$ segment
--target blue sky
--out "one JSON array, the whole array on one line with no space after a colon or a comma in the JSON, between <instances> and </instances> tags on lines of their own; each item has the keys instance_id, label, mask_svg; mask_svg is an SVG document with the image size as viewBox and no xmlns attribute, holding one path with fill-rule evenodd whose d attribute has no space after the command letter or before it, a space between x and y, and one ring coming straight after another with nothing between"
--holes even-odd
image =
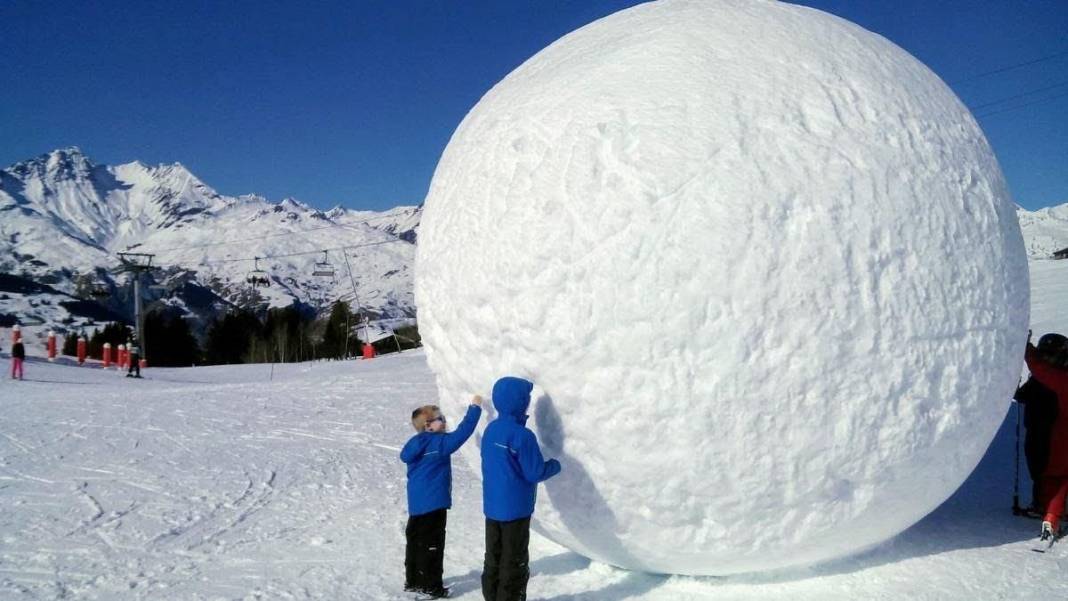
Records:
<instances>
[{"instance_id":1,"label":"blue sky","mask_svg":"<svg viewBox=\"0 0 1068 601\"><path fill-rule=\"evenodd\" d=\"M414 0L331 2L95 2L6 0L0 3L0 165L5 166L59 147L77 145L97 162L182 163L223 194L259 193L275 200L289 195L324 209L338 204L363 210L422 202L440 153L463 116L494 83L549 43L580 26L638 2L631 0L446 1ZM1016 201L1030 209L1068 201L1068 0L806 0L798 2L844 17L886 37L919 58L943 78L976 113L1002 165ZM1051 56L1034 64L986 75L991 71Z\"/></svg>"}]
</instances>

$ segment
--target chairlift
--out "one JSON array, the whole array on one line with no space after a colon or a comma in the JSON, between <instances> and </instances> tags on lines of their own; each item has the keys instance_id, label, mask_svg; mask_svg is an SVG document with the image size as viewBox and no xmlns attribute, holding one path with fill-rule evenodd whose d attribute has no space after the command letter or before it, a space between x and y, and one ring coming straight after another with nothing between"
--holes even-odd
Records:
<instances>
[{"instance_id":1,"label":"chairlift","mask_svg":"<svg viewBox=\"0 0 1068 601\"><path fill-rule=\"evenodd\" d=\"M260 257L254 257L254 269L248 272L246 278L246 282L254 288L262 286L263 287L270 287L270 280L266 271L259 268L258 263Z\"/></svg>"},{"instance_id":2,"label":"chairlift","mask_svg":"<svg viewBox=\"0 0 1068 601\"><path fill-rule=\"evenodd\" d=\"M92 297L99 298L110 296L111 293L106 282L102 280L94 280L89 286L89 293Z\"/></svg>"},{"instance_id":3,"label":"chairlift","mask_svg":"<svg viewBox=\"0 0 1068 601\"><path fill-rule=\"evenodd\" d=\"M327 251L323 251L323 257L322 261L317 261L312 272L312 276L325 277L333 279L335 276L335 270L331 263L328 260Z\"/></svg>"}]
</instances>

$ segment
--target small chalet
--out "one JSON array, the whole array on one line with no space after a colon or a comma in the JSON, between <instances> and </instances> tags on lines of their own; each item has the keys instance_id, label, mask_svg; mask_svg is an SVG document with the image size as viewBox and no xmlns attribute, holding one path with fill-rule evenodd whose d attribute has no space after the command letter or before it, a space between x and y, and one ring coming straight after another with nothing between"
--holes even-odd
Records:
<instances>
[{"instance_id":1,"label":"small chalet","mask_svg":"<svg viewBox=\"0 0 1068 601\"><path fill-rule=\"evenodd\" d=\"M1068 259L1068 247L1057 251L1052 254L1052 259Z\"/></svg>"}]
</instances>

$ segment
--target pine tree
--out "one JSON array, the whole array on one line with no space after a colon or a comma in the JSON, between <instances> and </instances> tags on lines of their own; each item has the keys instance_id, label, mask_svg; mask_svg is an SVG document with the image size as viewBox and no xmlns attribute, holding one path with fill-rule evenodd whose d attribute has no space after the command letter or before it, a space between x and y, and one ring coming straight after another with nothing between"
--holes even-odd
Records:
<instances>
[{"instance_id":1,"label":"pine tree","mask_svg":"<svg viewBox=\"0 0 1068 601\"><path fill-rule=\"evenodd\" d=\"M71 332L65 335L62 350L62 355L76 357L77 355L77 346L78 334Z\"/></svg>"},{"instance_id":2,"label":"pine tree","mask_svg":"<svg viewBox=\"0 0 1068 601\"><path fill-rule=\"evenodd\" d=\"M98 360L102 359L102 350L104 342L101 331L97 328L94 329L88 340L87 351L89 357Z\"/></svg>"},{"instance_id":3,"label":"pine tree","mask_svg":"<svg viewBox=\"0 0 1068 601\"><path fill-rule=\"evenodd\" d=\"M116 322L112 322L105 325L101 333L102 341L111 344L113 354L120 344L127 344L133 337L133 331L131 327L125 324Z\"/></svg>"},{"instance_id":4,"label":"pine tree","mask_svg":"<svg viewBox=\"0 0 1068 601\"><path fill-rule=\"evenodd\" d=\"M417 348L421 346L421 339L417 325L410 325L395 329L394 334L402 349L406 349Z\"/></svg>"},{"instance_id":5,"label":"pine tree","mask_svg":"<svg viewBox=\"0 0 1068 601\"><path fill-rule=\"evenodd\" d=\"M180 366L190 366L200 362L201 353L196 340L192 334L186 320L179 316L174 316L166 326L167 338L173 345L172 350L171 365Z\"/></svg>"},{"instance_id":6,"label":"pine tree","mask_svg":"<svg viewBox=\"0 0 1068 601\"><path fill-rule=\"evenodd\" d=\"M208 329L205 352L206 362L210 364L233 364L245 362L253 340L257 339L262 329L260 322L253 313L245 310L237 310L226 314L222 318L215 321ZM264 361L262 357L255 361Z\"/></svg>"},{"instance_id":7,"label":"pine tree","mask_svg":"<svg viewBox=\"0 0 1068 601\"><path fill-rule=\"evenodd\" d=\"M200 350L185 321L179 314L166 314L160 310L147 313L144 319L144 339L145 346L142 350L143 356L150 365L172 367L186 367L199 362Z\"/></svg>"},{"instance_id":8,"label":"pine tree","mask_svg":"<svg viewBox=\"0 0 1068 601\"><path fill-rule=\"evenodd\" d=\"M140 342L144 345L141 348L141 358L147 361L149 365L157 366L168 365L165 361L168 353L166 349L169 344L165 334L165 323L162 313L158 311L149 311L142 319L142 330L143 338Z\"/></svg>"},{"instance_id":9,"label":"pine tree","mask_svg":"<svg viewBox=\"0 0 1068 601\"><path fill-rule=\"evenodd\" d=\"M292 305L284 308L268 310L262 333L261 340L266 346L270 362L292 362L299 361L309 358L305 352L310 349L311 344L307 337L306 318L297 306Z\"/></svg>"},{"instance_id":10,"label":"pine tree","mask_svg":"<svg viewBox=\"0 0 1068 601\"><path fill-rule=\"evenodd\" d=\"M351 311L347 303L336 301L332 306L330 315L327 320L322 342L319 348L319 356L325 358L340 359L351 353L355 347L352 343L350 333L353 322Z\"/></svg>"},{"instance_id":11,"label":"pine tree","mask_svg":"<svg viewBox=\"0 0 1068 601\"><path fill-rule=\"evenodd\" d=\"M254 313L246 310L233 311L212 323L208 330L204 352L205 361L209 364L220 364L305 361L315 357L311 333L313 329L312 317L295 304L288 307L267 310L261 323Z\"/></svg>"}]
</instances>

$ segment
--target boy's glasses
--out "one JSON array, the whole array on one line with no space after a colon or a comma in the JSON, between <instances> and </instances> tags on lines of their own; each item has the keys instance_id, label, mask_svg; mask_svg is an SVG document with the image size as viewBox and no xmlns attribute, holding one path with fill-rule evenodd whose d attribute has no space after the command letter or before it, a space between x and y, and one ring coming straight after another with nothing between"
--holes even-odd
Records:
<instances>
[{"instance_id":1,"label":"boy's glasses","mask_svg":"<svg viewBox=\"0 0 1068 601\"><path fill-rule=\"evenodd\" d=\"M430 420L426 423L431 424L440 421L440 422L445 423L446 421L445 417L440 415Z\"/></svg>"}]
</instances>

